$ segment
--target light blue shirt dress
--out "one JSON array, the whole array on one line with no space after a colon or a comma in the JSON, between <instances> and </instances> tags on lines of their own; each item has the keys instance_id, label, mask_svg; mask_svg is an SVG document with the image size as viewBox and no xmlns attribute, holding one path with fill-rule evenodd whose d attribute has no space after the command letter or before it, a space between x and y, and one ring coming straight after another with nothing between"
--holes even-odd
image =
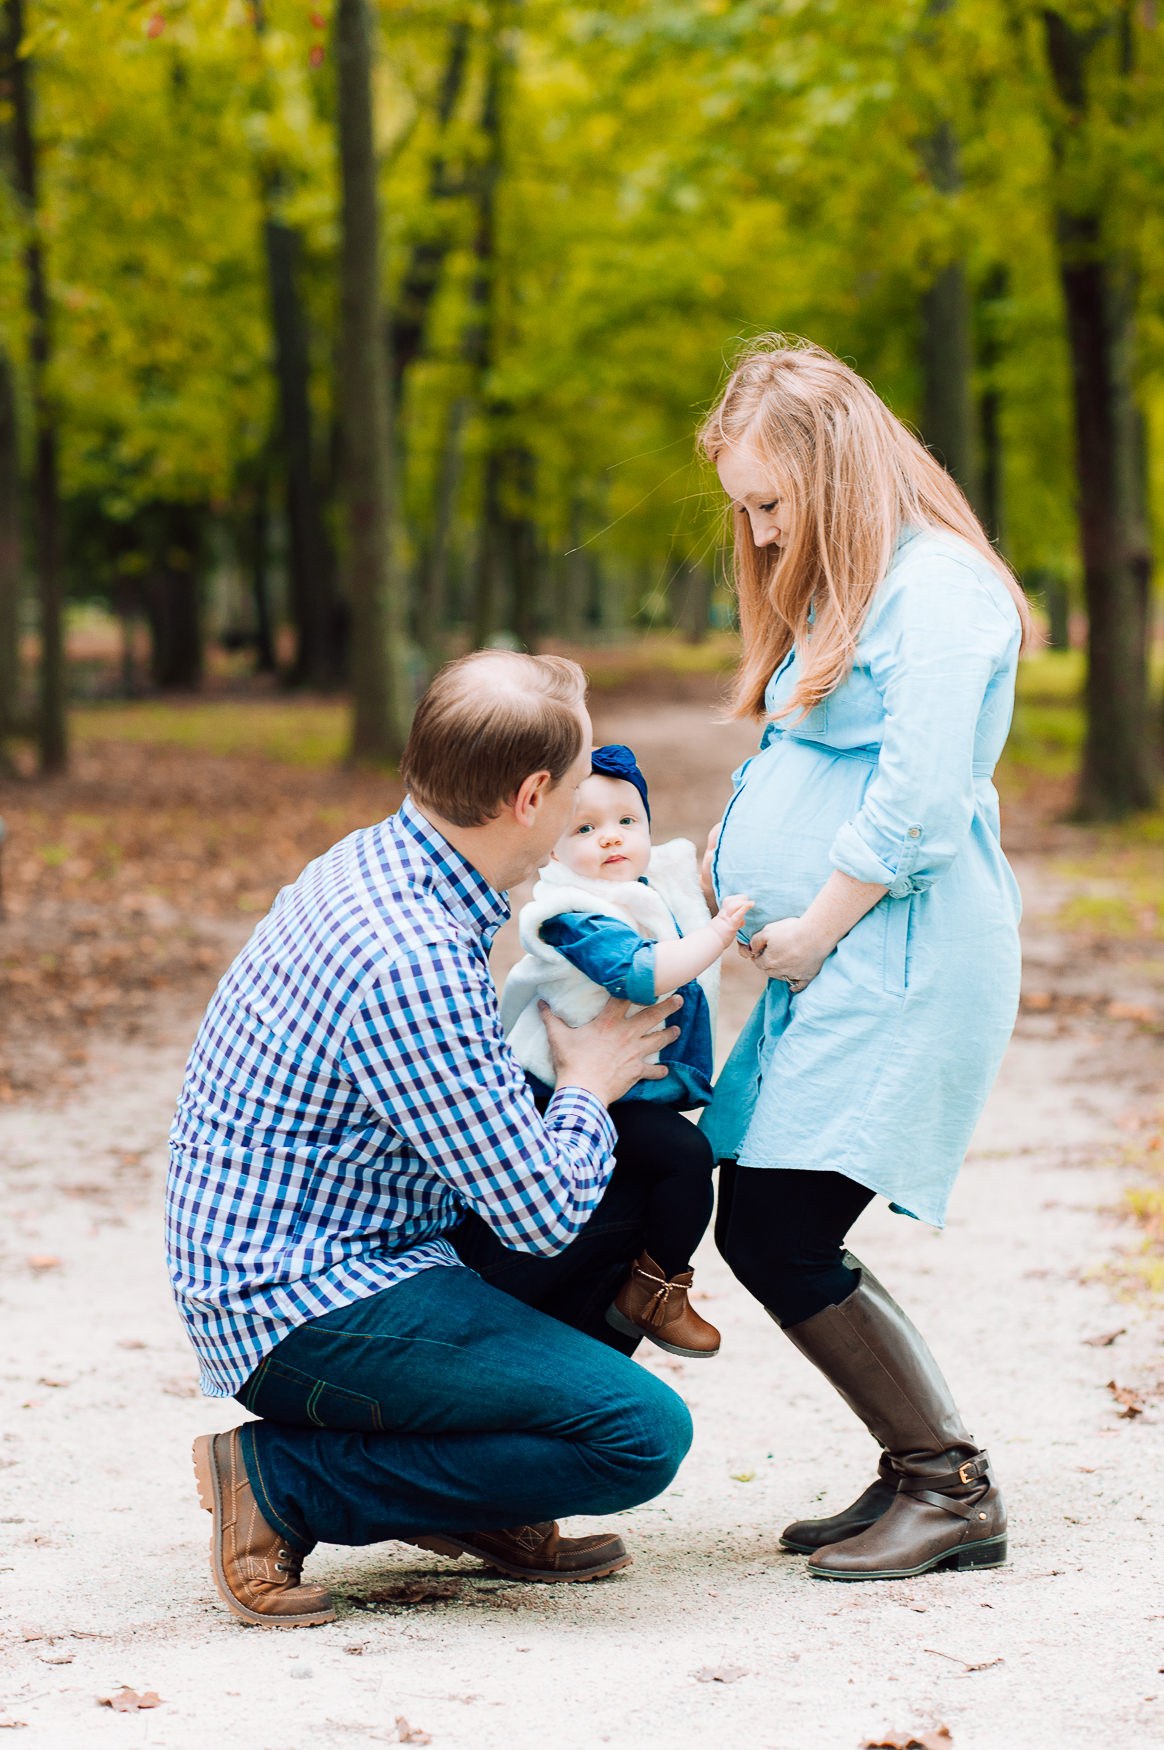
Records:
<instances>
[{"instance_id":1,"label":"light blue shirt dress","mask_svg":"<svg viewBox=\"0 0 1164 1750\"><path fill-rule=\"evenodd\" d=\"M1009 729L1022 627L1002 578L973 548L953 536L907 531L873 600L849 678L809 714L766 727L759 753L738 770L713 865L717 894L746 893L756 901L747 930L802 914L834 869L890 889L830 954L818 976L798 996L772 978L740 1036L701 1119L715 1156L752 1168L833 1170L888 1198L897 1210L941 1227L950 1191L1013 1028L1020 989L1019 890L1000 846L998 798L991 777ZM769 713L778 709L796 686L800 663L794 651L774 674L764 697Z\"/></svg>"}]
</instances>

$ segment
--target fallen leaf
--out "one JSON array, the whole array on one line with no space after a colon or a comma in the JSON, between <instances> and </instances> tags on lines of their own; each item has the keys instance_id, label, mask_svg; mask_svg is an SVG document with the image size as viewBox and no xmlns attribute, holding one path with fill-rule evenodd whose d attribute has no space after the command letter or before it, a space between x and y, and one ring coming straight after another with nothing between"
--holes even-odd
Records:
<instances>
[{"instance_id":1,"label":"fallen leaf","mask_svg":"<svg viewBox=\"0 0 1164 1750\"><path fill-rule=\"evenodd\" d=\"M0 1715L0 1729L11 1728L25 1728L28 1723L7 1715Z\"/></svg>"},{"instance_id":2,"label":"fallen leaf","mask_svg":"<svg viewBox=\"0 0 1164 1750\"><path fill-rule=\"evenodd\" d=\"M139 1694L128 1688L124 1688L112 1697L98 1697L99 1705L108 1706L115 1711L122 1712L135 1711L141 1709L150 1709L161 1705L161 1699L156 1692L150 1691Z\"/></svg>"},{"instance_id":3,"label":"fallen leaf","mask_svg":"<svg viewBox=\"0 0 1164 1750\"><path fill-rule=\"evenodd\" d=\"M1108 1382L1107 1388L1112 1394L1116 1402L1124 1406L1120 1413L1120 1419L1133 1419L1142 1413L1145 1407L1142 1397L1132 1388L1118 1387L1114 1379Z\"/></svg>"},{"instance_id":4,"label":"fallen leaf","mask_svg":"<svg viewBox=\"0 0 1164 1750\"><path fill-rule=\"evenodd\" d=\"M924 1651L960 1664L968 1672L986 1670L1005 1663L1005 1659L1001 1656L977 1662L968 1662L958 1656L948 1654L936 1649L925 1648Z\"/></svg>"},{"instance_id":5,"label":"fallen leaf","mask_svg":"<svg viewBox=\"0 0 1164 1750\"><path fill-rule=\"evenodd\" d=\"M65 1655L53 1656L40 1655L39 1657L41 1662L51 1665L66 1665L74 1661L75 1655L71 1654L63 1654Z\"/></svg>"},{"instance_id":6,"label":"fallen leaf","mask_svg":"<svg viewBox=\"0 0 1164 1750\"><path fill-rule=\"evenodd\" d=\"M116 1346L125 1350L144 1350L148 1347L143 1341L134 1339L126 1339L117 1341Z\"/></svg>"},{"instance_id":7,"label":"fallen leaf","mask_svg":"<svg viewBox=\"0 0 1164 1750\"><path fill-rule=\"evenodd\" d=\"M1082 1340L1083 1345L1097 1347L1107 1347L1112 1345L1116 1339L1126 1333L1126 1327L1122 1327L1112 1332L1091 1337Z\"/></svg>"},{"instance_id":8,"label":"fallen leaf","mask_svg":"<svg viewBox=\"0 0 1164 1750\"><path fill-rule=\"evenodd\" d=\"M411 1727L404 1716L398 1716L396 1720L396 1733L398 1742L406 1743L427 1744L431 1742L431 1735L423 1730Z\"/></svg>"},{"instance_id":9,"label":"fallen leaf","mask_svg":"<svg viewBox=\"0 0 1164 1750\"><path fill-rule=\"evenodd\" d=\"M749 1673L743 1668L728 1666L719 1667L703 1667L692 1674L696 1681L707 1683L713 1682L730 1683L738 1680Z\"/></svg>"},{"instance_id":10,"label":"fallen leaf","mask_svg":"<svg viewBox=\"0 0 1164 1750\"><path fill-rule=\"evenodd\" d=\"M745 1470L737 1473L731 1473L732 1480L737 1480L743 1482L748 1482L754 1479L756 1474L754 1470Z\"/></svg>"},{"instance_id":11,"label":"fallen leaf","mask_svg":"<svg viewBox=\"0 0 1164 1750\"><path fill-rule=\"evenodd\" d=\"M61 1389L66 1388L72 1383L63 1379L50 1377L42 1377L38 1379L37 1383L47 1388L54 1389Z\"/></svg>"},{"instance_id":12,"label":"fallen leaf","mask_svg":"<svg viewBox=\"0 0 1164 1750\"><path fill-rule=\"evenodd\" d=\"M897 1732L891 1731L881 1736L863 1741L861 1750L945 1750L954 1742L946 1725L940 1723L932 1728Z\"/></svg>"},{"instance_id":13,"label":"fallen leaf","mask_svg":"<svg viewBox=\"0 0 1164 1750\"><path fill-rule=\"evenodd\" d=\"M1106 1011L1109 1018L1135 1021L1142 1023L1150 1023L1156 1019L1156 1009L1150 1005L1116 1001L1110 1001Z\"/></svg>"},{"instance_id":14,"label":"fallen leaf","mask_svg":"<svg viewBox=\"0 0 1164 1750\"><path fill-rule=\"evenodd\" d=\"M27 1263L32 1270L40 1271L60 1267L61 1259L57 1256L49 1254L34 1254L28 1256Z\"/></svg>"}]
</instances>

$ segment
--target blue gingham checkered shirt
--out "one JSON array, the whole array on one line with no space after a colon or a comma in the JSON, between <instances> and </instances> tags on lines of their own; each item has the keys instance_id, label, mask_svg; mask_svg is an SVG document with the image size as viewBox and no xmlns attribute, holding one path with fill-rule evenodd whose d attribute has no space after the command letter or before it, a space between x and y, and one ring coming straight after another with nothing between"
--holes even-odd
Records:
<instances>
[{"instance_id":1,"label":"blue gingham checkered shirt","mask_svg":"<svg viewBox=\"0 0 1164 1750\"><path fill-rule=\"evenodd\" d=\"M582 1089L563 1089L541 1119L521 1069L503 1041L487 954L509 906L406 799L397 815L341 841L282 892L218 987L194 1043L171 1135L166 1221L169 1269L178 1305L201 1363L204 1393L224 1397L239 1391L261 1360L295 1327L433 1266L459 1263L446 1235L470 1207L513 1249L553 1256L581 1230L603 1193L612 1167L614 1129L602 1103Z\"/></svg>"}]
</instances>

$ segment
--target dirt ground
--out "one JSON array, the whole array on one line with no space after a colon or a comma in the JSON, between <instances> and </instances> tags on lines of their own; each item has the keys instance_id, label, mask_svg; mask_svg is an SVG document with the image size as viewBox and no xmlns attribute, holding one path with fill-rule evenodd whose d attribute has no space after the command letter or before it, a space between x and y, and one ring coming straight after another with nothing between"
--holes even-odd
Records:
<instances>
[{"instance_id":1,"label":"dirt ground","mask_svg":"<svg viewBox=\"0 0 1164 1750\"><path fill-rule=\"evenodd\" d=\"M236 1404L202 1400L162 1269L160 1221L166 1130L204 992L195 978L149 987L127 1037L115 1006L71 1010L75 984L54 994L86 1060L51 1072L0 1108L0 1405L0 1720L31 1750L80 1744L288 1750L406 1741L511 1750L728 1746L757 1750L848 1750L895 1730L949 1728L952 1750L1111 1750L1164 1742L1164 1605L1160 1585L1163 1416L1160 1313L1114 1297L1101 1272L1133 1239L1110 1212L1131 1171L1125 1145L1158 1109L1162 1045L1152 1026L1164 978L1154 947L1078 943L1052 928L1058 893L1039 831L1017 822L1012 836L1027 903L1027 1006L940 1235L873 1205L851 1243L915 1315L950 1375L968 1423L991 1448L1012 1516L1010 1563L1001 1570L848 1588L814 1582L776 1540L789 1518L840 1507L870 1478L874 1449L839 1399L733 1282L705 1242L696 1279L725 1343L716 1362L683 1365L652 1349L641 1359L684 1393L695 1415L696 1445L667 1495L621 1517L636 1564L604 1583L530 1588L400 1546L317 1550L307 1571L337 1591L340 1621L288 1635L244 1630L221 1606L211 1585L187 1453L194 1434L243 1419ZM604 704L599 733L635 745L652 780L657 836L703 836L727 793L727 772L754 747L753 730L714 724L706 701ZM222 958L254 919L211 902L218 888L192 873L205 900L161 920ZM725 1050L759 988L748 967L727 961L720 1047ZM456 1597L414 1607L374 1597L407 1578L461 1577ZM319 831L307 803L360 812L374 792L324 797L305 776L297 793L307 838ZM124 1688L160 1695L159 1707L123 1713L98 1703ZM200 810L230 803L230 762L223 762ZM1139 1394L1143 1413L1126 1417L1108 1382ZM62 889L52 900L66 924L86 902ZM244 896L288 877L264 862ZM304 838L284 847L285 862L317 849ZM18 929L49 928L31 902ZM513 955L509 935L497 944L499 968Z\"/></svg>"}]
</instances>

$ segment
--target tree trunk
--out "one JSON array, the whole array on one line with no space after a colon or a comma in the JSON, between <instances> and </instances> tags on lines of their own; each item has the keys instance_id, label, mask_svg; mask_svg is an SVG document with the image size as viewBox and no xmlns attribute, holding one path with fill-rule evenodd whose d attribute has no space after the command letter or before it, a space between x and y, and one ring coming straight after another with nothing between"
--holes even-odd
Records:
<instances>
[{"instance_id":1,"label":"tree trunk","mask_svg":"<svg viewBox=\"0 0 1164 1750\"><path fill-rule=\"evenodd\" d=\"M988 537L1003 552L1006 548L1005 461L1001 427L1002 398L997 375L1002 356L1001 307L1008 294L1008 275L1005 267L998 267L989 276L983 288L978 307L979 338L978 359L985 377L978 408L978 429L981 442L980 512Z\"/></svg>"},{"instance_id":2,"label":"tree trunk","mask_svg":"<svg viewBox=\"0 0 1164 1750\"><path fill-rule=\"evenodd\" d=\"M309 386L310 374L307 328L297 282L300 237L294 229L269 218L264 230L280 409L280 446L285 470L290 596L297 633L297 653L291 683L327 691L340 683L343 673L343 623L335 588L334 563L322 515L316 478Z\"/></svg>"},{"instance_id":3,"label":"tree trunk","mask_svg":"<svg viewBox=\"0 0 1164 1750\"><path fill-rule=\"evenodd\" d=\"M698 644L704 640L709 629L712 588L712 574L709 566L701 560L688 560L683 564L672 585L673 620L690 644Z\"/></svg>"},{"instance_id":4,"label":"tree trunk","mask_svg":"<svg viewBox=\"0 0 1164 1750\"><path fill-rule=\"evenodd\" d=\"M254 503L250 510L248 538L243 545L247 548L256 623L256 672L273 674L278 672L270 597L269 556L270 537L269 472L264 458L256 477Z\"/></svg>"},{"instance_id":5,"label":"tree trunk","mask_svg":"<svg viewBox=\"0 0 1164 1750\"><path fill-rule=\"evenodd\" d=\"M424 654L427 671L431 676L444 660L443 634L448 610L448 580L451 533L462 470L462 433L467 407L465 399L459 396L453 402L448 413L435 499L430 539L422 555L418 583L417 640Z\"/></svg>"},{"instance_id":6,"label":"tree trunk","mask_svg":"<svg viewBox=\"0 0 1164 1750\"><path fill-rule=\"evenodd\" d=\"M920 300L921 343L920 348L923 386L921 425L926 445L962 488L976 509L980 498L972 382L973 348L970 301L963 262L955 260L943 267ZM944 120L926 143L923 154L934 187L944 195L954 195L961 183L958 142L952 126Z\"/></svg>"},{"instance_id":7,"label":"tree trunk","mask_svg":"<svg viewBox=\"0 0 1164 1750\"><path fill-rule=\"evenodd\" d=\"M51 352L50 315L43 249L39 228L37 154L32 115L31 58L19 52L24 39L23 0L5 0L5 39L3 56L12 106L12 141L15 184L26 222L24 258L34 432L33 451L33 531L39 593L41 652L38 722L41 769L48 773L63 770L67 763L66 679L63 631L63 597L60 558L60 525L55 414L48 397L47 374Z\"/></svg>"},{"instance_id":8,"label":"tree trunk","mask_svg":"<svg viewBox=\"0 0 1164 1750\"><path fill-rule=\"evenodd\" d=\"M453 240L452 232L443 223L433 236L414 242L389 326L392 397L395 404L399 402L405 373L421 352L429 314ZM429 212L434 214L460 190L450 184L443 140L463 90L467 69L471 27L468 19L455 20L449 31L448 54L437 106L439 144L430 166L428 194Z\"/></svg>"},{"instance_id":9,"label":"tree trunk","mask_svg":"<svg viewBox=\"0 0 1164 1750\"><path fill-rule=\"evenodd\" d=\"M1053 139L1059 186L1056 237L1072 367L1078 504L1089 632L1086 698L1088 721L1076 814L1082 819L1118 819L1154 803L1156 774L1148 734L1147 615L1151 556L1147 536L1145 461L1142 420L1135 400L1134 377L1136 280L1131 266L1106 238L1100 206L1082 209L1073 177L1088 115L1087 65L1102 33L1077 31L1059 13L1044 12L1049 66L1069 123Z\"/></svg>"},{"instance_id":10,"label":"tree trunk","mask_svg":"<svg viewBox=\"0 0 1164 1750\"><path fill-rule=\"evenodd\" d=\"M498 3L491 8L489 52L481 123L485 149L476 173L476 222L473 242L474 270L470 291L470 311L461 343L478 395L496 352L496 201L502 169L504 88L509 56L503 41L502 5ZM496 453L496 426L502 409L482 397L481 411L486 433L472 635L474 647L484 647L497 631L501 460Z\"/></svg>"},{"instance_id":11,"label":"tree trunk","mask_svg":"<svg viewBox=\"0 0 1164 1750\"><path fill-rule=\"evenodd\" d=\"M170 504L158 507L154 567L146 585L145 602L151 633L151 681L159 690L194 690L200 685L203 673L203 646L201 605L202 506Z\"/></svg>"},{"instance_id":12,"label":"tree trunk","mask_svg":"<svg viewBox=\"0 0 1164 1750\"><path fill-rule=\"evenodd\" d=\"M18 638L19 634L18 613L21 578L20 502L19 451L16 406L12 366L7 351L0 346L0 771L5 767L4 739L18 729L20 672Z\"/></svg>"},{"instance_id":13,"label":"tree trunk","mask_svg":"<svg viewBox=\"0 0 1164 1750\"><path fill-rule=\"evenodd\" d=\"M334 22L338 77L337 117L342 188L340 405L343 433L342 479L345 516L345 565L352 616L351 671L354 711L351 753L356 761L395 762L403 751L409 719L399 598L395 583L391 538L391 434L381 302L376 154L373 135L371 22L366 0L339 0Z\"/></svg>"}]
</instances>

